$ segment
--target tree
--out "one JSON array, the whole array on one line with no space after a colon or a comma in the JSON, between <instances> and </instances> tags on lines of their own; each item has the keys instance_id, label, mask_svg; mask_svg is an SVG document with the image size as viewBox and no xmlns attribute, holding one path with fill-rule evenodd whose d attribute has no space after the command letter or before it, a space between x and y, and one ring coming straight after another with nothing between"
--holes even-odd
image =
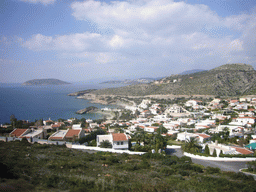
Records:
<instances>
[{"instance_id":1,"label":"tree","mask_svg":"<svg viewBox=\"0 0 256 192\"><path fill-rule=\"evenodd\" d=\"M164 138L166 137L164 137L159 134L158 134L156 135L155 135L154 139L155 143L155 147L154 147L157 152L159 149L164 149L166 147L167 143L166 139Z\"/></svg>"},{"instance_id":2,"label":"tree","mask_svg":"<svg viewBox=\"0 0 256 192\"><path fill-rule=\"evenodd\" d=\"M184 146L184 151L190 152L192 153L196 153L200 152L201 146L198 145L197 140L195 137L191 137L190 140L187 140Z\"/></svg>"},{"instance_id":3,"label":"tree","mask_svg":"<svg viewBox=\"0 0 256 192\"><path fill-rule=\"evenodd\" d=\"M93 140L96 140L97 135L105 135L106 133L106 131L102 129L100 129L100 128L96 130L87 135L86 136L79 139L79 143L81 144L86 142L88 143Z\"/></svg>"},{"instance_id":4,"label":"tree","mask_svg":"<svg viewBox=\"0 0 256 192\"><path fill-rule=\"evenodd\" d=\"M204 153L208 155L210 154L209 148L207 144L205 147Z\"/></svg>"},{"instance_id":5,"label":"tree","mask_svg":"<svg viewBox=\"0 0 256 192\"><path fill-rule=\"evenodd\" d=\"M13 113L10 117L10 121L13 128L16 126L17 119Z\"/></svg>"},{"instance_id":6,"label":"tree","mask_svg":"<svg viewBox=\"0 0 256 192\"><path fill-rule=\"evenodd\" d=\"M35 126L38 126L36 127L41 126L43 125L43 119L39 119L41 120L37 120L35 123Z\"/></svg>"},{"instance_id":7,"label":"tree","mask_svg":"<svg viewBox=\"0 0 256 192\"><path fill-rule=\"evenodd\" d=\"M248 162L246 163L248 167L248 170L256 173L256 161L250 161L252 162Z\"/></svg>"},{"instance_id":8,"label":"tree","mask_svg":"<svg viewBox=\"0 0 256 192\"><path fill-rule=\"evenodd\" d=\"M136 108L135 115L137 118L140 114L140 113Z\"/></svg>"},{"instance_id":9,"label":"tree","mask_svg":"<svg viewBox=\"0 0 256 192\"><path fill-rule=\"evenodd\" d=\"M213 157L217 157L217 153L215 148L213 152Z\"/></svg>"},{"instance_id":10,"label":"tree","mask_svg":"<svg viewBox=\"0 0 256 192\"><path fill-rule=\"evenodd\" d=\"M112 148L112 144L107 140L101 142L100 143L99 147L104 148Z\"/></svg>"},{"instance_id":11,"label":"tree","mask_svg":"<svg viewBox=\"0 0 256 192\"><path fill-rule=\"evenodd\" d=\"M169 131L162 125L161 124L157 130L157 133L160 134L166 133Z\"/></svg>"}]
</instances>

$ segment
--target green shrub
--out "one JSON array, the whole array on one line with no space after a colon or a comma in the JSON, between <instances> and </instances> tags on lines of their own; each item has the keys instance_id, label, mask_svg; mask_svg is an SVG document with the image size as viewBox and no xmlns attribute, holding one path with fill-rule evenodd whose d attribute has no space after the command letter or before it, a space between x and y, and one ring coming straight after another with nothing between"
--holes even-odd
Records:
<instances>
[{"instance_id":1,"label":"green shrub","mask_svg":"<svg viewBox=\"0 0 256 192\"><path fill-rule=\"evenodd\" d=\"M239 173L231 172L224 172L224 174L228 176L232 179L239 180L250 181L254 181L254 180L253 176L249 175L245 175L244 173L238 172Z\"/></svg>"},{"instance_id":2,"label":"green shrub","mask_svg":"<svg viewBox=\"0 0 256 192\"><path fill-rule=\"evenodd\" d=\"M219 173L220 173L220 168L209 167L209 165L206 169L206 173L210 174Z\"/></svg>"},{"instance_id":3,"label":"green shrub","mask_svg":"<svg viewBox=\"0 0 256 192\"><path fill-rule=\"evenodd\" d=\"M179 162L184 163L192 163L192 159L191 158L186 156L182 156L179 160Z\"/></svg>"},{"instance_id":4,"label":"green shrub","mask_svg":"<svg viewBox=\"0 0 256 192\"><path fill-rule=\"evenodd\" d=\"M176 170L172 169L166 167L163 167L160 169L160 173L164 174L166 176L172 175L176 172L174 171Z\"/></svg>"},{"instance_id":5,"label":"green shrub","mask_svg":"<svg viewBox=\"0 0 256 192\"><path fill-rule=\"evenodd\" d=\"M127 171L134 171L139 169L140 168L136 165L138 164L134 164L126 163L128 164L124 164L122 167L122 169L126 170Z\"/></svg>"},{"instance_id":6,"label":"green shrub","mask_svg":"<svg viewBox=\"0 0 256 192\"><path fill-rule=\"evenodd\" d=\"M157 153L153 153L149 152L151 153L146 153L142 155L142 158L145 159L151 159L158 160L163 159L166 157L164 155Z\"/></svg>"},{"instance_id":7,"label":"green shrub","mask_svg":"<svg viewBox=\"0 0 256 192\"><path fill-rule=\"evenodd\" d=\"M144 160L141 162L140 163L138 166L140 169L148 169L150 167L150 163L149 165L148 161Z\"/></svg>"},{"instance_id":8,"label":"green shrub","mask_svg":"<svg viewBox=\"0 0 256 192\"><path fill-rule=\"evenodd\" d=\"M212 155L213 157L217 157L217 153L215 148Z\"/></svg>"},{"instance_id":9,"label":"green shrub","mask_svg":"<svg viewBox=\"0 0 256 192\"><path fill-rule=\"evenodd\" d=\"M201 173L203 172L203 169L200 167L196 165L193 165L191 169L196 172Z\"/></svg>"},{"instance_id":10,"label":"green shrub","mask_svg":"<svg viewBox=\"0 0 256 192\"><path fill-rule=\"evenodd\" d=\"M115 156L111 156L107 158L105 162L107 164L112 165L118 163L119 163L119 159Z\"/></svg>"},{"instance_id":11,"label":"green shrub","mask_svg":"<svg viewBox=\"0 0 256 192\"><path fill-rule=\"evenodd\" d=\"M174 165L178 162L170 158L165 158L164 160L163 158L162 164L165 165L169 166Z\"/></svg>"},{"instance_id":12,"label":"green shrub","mask_svg":"<svg viewBox=\"0 0 256 192\"><path fill-rule=\"evenodd\" d=\"M179 170L179 172L178 173L182 176L189 176L189 172L183 170Z\"/></svg>"},{"instance_id":13,"label":"green shrub","mask_svg":"<svg viewBox=\"0 0 256 192\"><path fill-rule=\"evenodd\" d=\"M206 155L210 155L210 153L208 145L206 145L205 148L204 152Z\"/></svg>"}]
</instances>

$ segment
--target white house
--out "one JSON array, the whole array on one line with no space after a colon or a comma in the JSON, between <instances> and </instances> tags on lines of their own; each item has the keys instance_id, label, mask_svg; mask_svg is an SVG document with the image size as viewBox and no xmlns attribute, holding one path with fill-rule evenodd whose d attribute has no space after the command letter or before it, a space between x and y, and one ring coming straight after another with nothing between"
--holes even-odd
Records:
<instances>
[{"instance_id":1,"label":"white house","mask_svg":"<svg viewBox=\"0 0 256 192\"><path fill-rule=\"evenodd\" d=\"M44 139L46 137L47 133L46 134L46 129L33 129L35 128L29 129L21 129L18 128L14 129L9 135L11 136L9 137L25 138L33 138Z\"/></svg>"},{"instance_id":2,"label":"white house","mask_svg":"<svg viewBox=\"0 0 256 192\"><path fill-rule=\"evenodd\" d=\"M150 103L151 105L151 100L146 100L144 99L141 103L141 105L140 103L138 107L143 108L141 109L146 109L147 108Z\"/></svg>"},{"instance_id":3,"label":"white house","mask_svg":"<svg viewBox=\"0 0 256 192\"><path fill-rule=\"evenodd\" d=\"M217 156L219 156L219 155L222 150L223 154L244 154L246 155L253 154L253 152L245 148L237 147L227 146L222 144L218 144L217 140L215 143L208 144L208 145L210 152L211 156L213 153L215 148Z\"/></svg>"},{"instance_id":4,"label":"white house","mask_svg":"<svg viewBox=\"0 0 256 192\"><path fill-rule=\"evenodd\" d=\"M151 127L146 127L145 126L144 131L151 133L157 132L155 131L159 128L158 127L150 126Z\"/></svg>"},{"instance_id":5,"label":"white house","mask_svg":"<svg viewBox=\"0 0 256 192\"><path fill-rule=\"evenodd\" d=\"M73 124L72 129L76 130L81 129L82 129L81 124Z\"/></svg>"},{"instance_id":6,"label":"white house","mask_svg":"<svg viewBox=\"0 0 256 192\"><path fill-rule=\"evenodd\" d=\"M231 121L233 122L228 123L231 125L244 126L246 126L244 125L250 126L255 123L255 117L237 117L239 118L235 118Z\"/></svg>"},{"instance_id":7,"label":"white house","mask_svg":"<svg viewBox=\"0 0 256 192\"><path fill-rule=\"evenodd\" d=\"M128 150L129 146L129 136L128 136L124 133L113 133L109 135L97 135L97 147L99 147L100 143L107 140L112 144L112 148L115 149L124 150Z\"/></svg>"},{"instance_id":8,"label":"white house","mask_svg":"<svg viewBox=\"0 0 256 192\"><path fill-rule=\"evenodd\" d=\"M192 133L182 132L183 133L178 133L177 135L177 139L175 140L182 141L190 141L191 138L195 138L199 136L197 135Z\"/></svg>"},{"instance_id":9,"label":"white house","mask_svg":"<svg viewBox=\"0 0 256 192\"><path fill-rule=\"evenodd\" d=\"M206 134L200 133L196 133L197 136L198 134L198 141L202 143L204 143L206 141L210 140L211 136Z\"/></svg>"},{"instance_id":10,"label":"white house","mask_svg":"<svg viewBox=\"0 0 256 192\"><path fill-rule=\"evenodd\" d=\"M188 100L185 104L185 106L189 107L196 106L197 105L197 101L195 100Z\"/></svg>"}]
</instances>

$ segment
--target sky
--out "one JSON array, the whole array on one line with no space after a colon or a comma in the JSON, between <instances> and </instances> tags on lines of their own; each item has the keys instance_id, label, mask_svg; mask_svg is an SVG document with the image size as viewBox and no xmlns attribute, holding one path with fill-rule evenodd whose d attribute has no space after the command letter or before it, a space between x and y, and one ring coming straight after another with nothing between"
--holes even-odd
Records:
<instances>
[{"instance_id":1,"label":"sky","mask_svg":"<svg viewBox=\"0 0 256 192\"><path fill-rule=\"evenodd\" d=\"M116 1L100 0L0 0L0 83L20 83L33 79L54 78L70 82L90 82L94 79L131 79L147 77L163 77L189 70L198 69L209 70L224 64L239 63L251 64L256 70L256 0L250 0L130 0L122 0Z\"/></svg>"}]
</instances>

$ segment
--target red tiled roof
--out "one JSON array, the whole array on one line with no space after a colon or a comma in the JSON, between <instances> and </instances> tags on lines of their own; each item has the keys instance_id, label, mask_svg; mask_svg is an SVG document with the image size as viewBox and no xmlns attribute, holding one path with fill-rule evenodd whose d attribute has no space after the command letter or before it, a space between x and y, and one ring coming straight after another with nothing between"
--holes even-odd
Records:
<instances>
[{"instance_id":1,"label":"red tiled roof","mask_svg":"<svg viewBox=\"0 0 256 192\"><path fill-rule=\"evenodd\" d=\"M160 127L156 127L152 126L147 128L154 128L152 129L156 130Z\"/></svg>"},{"instance_id":2,"label":"red tiled roof","mask_svg":"<svg viewBox=\"0 0 256 192\"><path fill-rule=\"evenodd\" d=\"M26 129L18 129L14 130L11 134L11 136L14 136L19 137L23 134L26 133L24 132L28 130Z\"/></svg>"},{"instance_id":3,"label":"red tiled roof","mask_svg":"<svg viewBox=\"0 0 256 192\"><path fill-rule=\"evenodd\" d=\"M211 136L204 134L202 134L198 133L197 135L201 136L199 137L207 138L211 137Z\"/></svg>"},{"instance_id":4,"label":"red tiled roof","mask_svg":"<svg viewBox=\"0 0 256 192\"><path fill-rule=\"evenodd\" d=\"M59 124L54 124L53 123L52 128L58 128L62 126Z\"/></svg>"},{"instance_id":5,"label":"red tiled roof","mask_svg":"<svg viewBox=\"0 0 256 192\"><path fill-rule=\"evenodd\" d=\"M113 138L113 141L127 141L128 140L125 134L123 133L114 133L112 134Z\"/></svg>"},{"instance_id":6,"label":"red tiled roof","mask_svg":"<svg viewBox=\"0 0 256 192\"><path fill-rule=\"evenodd\" d=\"M235 147L236 151L242 154L248 155L246 154L252 154L253 152L249 150L248 149Z\"/></svg>"},{"instance_id":7,"label":"red tiled roof","mask_svg":"<svg viewBox=\"0 0 256 192\"><path fill-rule=\"evenodd\" d=\"M91 129L83 129L84 131L88 133L91 132Z\"/></svg>"},{"instance_id":8,"label":"red tiled roof","mask_svg":"<svg viewBox=\"0 0 256 192\"><path fill-rule=\"evenodd\" d=\"M79 134L81 130L75 130L69 129L71 130L67 130L69 131L67 132L65 137L72 137L75 136L73 135L78 136L78 134Z\"/></svg>"},{"instance_id":9,"label":"red tiled roof","mask_svg":"<svg viewBox=\"0 0 256 192\"><path fill-rule=\"evenodd\" d=\"M255 119L255 117L239 117L236 119Z\"/></svg>"},{"instance_id":10,"label":"red tiled roof","mask_svg":"<svg viewBox=\"0 0 256 192\"><path fill-rule=\"evenodd\" d=\"M50 139L59 140L63 140L63 137L56 137L52 136L54 137L50 137Z\"/></svg>"}]
</instances>

